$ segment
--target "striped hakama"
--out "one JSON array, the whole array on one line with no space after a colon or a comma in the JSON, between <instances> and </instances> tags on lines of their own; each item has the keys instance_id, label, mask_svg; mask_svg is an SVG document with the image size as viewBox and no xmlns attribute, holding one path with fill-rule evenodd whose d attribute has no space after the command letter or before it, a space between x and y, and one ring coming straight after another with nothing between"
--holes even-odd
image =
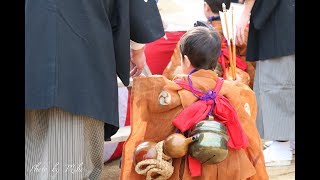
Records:
<instances>
[{"instance_id":1,"label":"striped hakama","mask_svg":"<svg viewBox=\"0 0 320 180\"><path fill-rule=\"evenodd\" d=\"M267 60L257 61L256 68L254 86L254 91L256 95L258 104L257 125L261 138L268 140L295 140L295 55L286 56Z\"/></svg>"},{"instance_id":2,"label":"striped hakama","mask_svg":"<svg viewBox=\"0 0 320 180\"><path fill-rule=\"evenodd\" d=\"M46 180L50 179L61 180L85 180L99 180L103 167L104 123L86 116L76 115L66 112L59 108L51 108L44 110L25 110L25 175L27 180Z\"/></svg>"}]
</instances>

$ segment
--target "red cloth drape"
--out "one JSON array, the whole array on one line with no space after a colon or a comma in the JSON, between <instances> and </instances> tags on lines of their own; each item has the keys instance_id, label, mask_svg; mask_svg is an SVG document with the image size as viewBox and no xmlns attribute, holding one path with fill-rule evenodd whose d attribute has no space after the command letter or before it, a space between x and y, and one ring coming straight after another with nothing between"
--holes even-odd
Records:
<instances>
[{"instance_id":1,"label":"red cloth drape","mask_svg":"<svg viewBox=\"0 0 320 180\"><path fill-rule=\"evenodd\" d=\"M221 65L222 66L223 74L222 75L225 79L225 74L227 74L223 72L227 72L226 71L226 68L230 66L229 63L229 57L230 57L227 43L225 38L223 38L223 41L221 47L221 53L219 57L218 61ZM236 67L244 71L246 71L247 67L247 63L238 55L236 55Z\"/></svg>"},{"instance_id":2,"label":"red cloth drape","mask_svg":"<svg viewBox=\"0 0 320 180\"><path fill-rule=\"evenodd\" d=\"M167 40L163 37L153 42L146 44L145 51L146 61L152 74L159 74L161 75L166 67L170 61L175 48L182 35L185 34L185 31L180 31L176 32L166 32L166 34Z\"/></svg>"},{"instance_id":3,"label":"red cloth drape","mask_svg":"<svg viewBox=\"0 0 320 180\"><path fill-rule=\"evenodd\" d=\"M173 120L173 124L181 131L184 132L192 127L193 125L202 120L208 115L212 105L214 105L213 110L213 115L216 120L226 126L229 137L228 143L228 147L236 149L245 148L248 146L248 139L240 124L238 116L236 111L231 104L227 98L217 92L221 91L220 90L224 79L219 78L216 87L213 89L216 94L215 99L205 100L199 100L190 105L186 108ZM189 156L188 155L190 175L193 176L201 176L201 165L199 161ZM185 89L192 92L191 88L187 82L183 81L174 81L179 85ZM198 96L204 96L204 93L194 88L195 89L194 93Z\"/></svg>"}]
</instances>

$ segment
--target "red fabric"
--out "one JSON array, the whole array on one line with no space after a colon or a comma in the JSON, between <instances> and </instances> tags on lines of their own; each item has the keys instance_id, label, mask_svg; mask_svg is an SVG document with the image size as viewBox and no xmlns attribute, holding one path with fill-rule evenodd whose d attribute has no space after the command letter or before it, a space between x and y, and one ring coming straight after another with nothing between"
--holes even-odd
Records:
<instances>
[{"instance_id":1,"label":"red fabric","mask_svg":"<svg viewBox=\"0 0 320 180\"><path fill-rule=\"evenodd\" d=\"M204 101L200 100L192 104L186 108L180 113L178 115L173 121L173 125L178 128L181 132L184 132L190 129L193 125L206 118L206 117L209 113L213 100Z\"/></svg>"},{"instance_id":2,"label":"red fabric","mask_svg":"<svg viewBox=\"0 0 320 180\"><path fill-rule=\"evenodd\" d=\"M122 153L123 146L124 142L119 142L114 152L111 156L107 162L109 162L120 157L121 157Z\"/></svg>"},{"instance_id":3,"label":"red fabric","mask_svg":"<svg viewBox=\"0 0 320 180\"><path fill-rule=\"evenodd\" d=\"M240 124L239 119L235 110L227 98L222 95L218 93L222 87L223 79L218 78L217 84L213 91L217 93L213 103L213 100L203 101L205 100L199 100L185 108L173 121L174 126L181 130L180 131L184 132L193 126L193 125L202 120L208 115L212 105L214 103L213 113L215 120L223 124L227 127L227 132L229 136L228 142L228 147L236 149L245 148L248 146L248 139L242 128ZM188 157L189 161L189 165L190 175L193 177L201 175L201 164L198 160ZM179 85L185 89L192 91L188 83L184 81L174 81ZM194 88L196 90L195 92L198 96L202 96L205 94Z\"/></svg>"},{"instance_id":4,"label":"red fabric","mask_svg":"<svg viewBox=\"0 0 320 180\"><path fill-rule=\"evenodd\" d=\"M162 74L164 70L170 61L175 48L182 35L185 34L185 31L180 31L178 32L166 32L166 34L167 40L163 37L153 42L146 44L145 51L146 61L152 74Z\"/></svg>"},{"instance_id":5,"label":"red fabric","mask_svg":"<svg viewBox=\"0 0 320 180\"><path fill-rule=\"evenodd\" d=\"M220 77L214 90L217 94L214 101L210 100L207 101L199 100L190 105L177 115L177 117L173 120L173 124L182 132L184 132L193 126L193 125L202 120L207 116L210 110L212 104L214 103L213 114L216 120L226 126L229 137L228 144L229 147L236 149L244 148L248 146L248 140L240 124L238 116L236 111L231 104L228 99L218 93L222 85L221 85L223 81ZM192 91L188 83L184 81L175 81L178 85L187 90ZM196 89L196 93L198 96L202 96L205 94Z\"/></svg>"},{"instance_id":6,"label":"red fabric","mask_svg":"<svg viewBox=\"0 0 320 180\"><path fill-rule=\"evenodd\" d=\"M236 55L236 67L244 71L247 69L247 65L245 61L238 55ZM221 56L225 56L223 57L229 60L229 52L227 47L224 47L226 48L221 49L221 53L220 58ZM221 63L221 61L219 57L219 63Z\"/></svg>"},{"instance_id":7,"label":"red fabric","mask_svg":"<svg viewBox=\"0 0 320 180\"><path fill-rule=\"evenodd\" d=\"M225 79L225 74L224 72L226 72L226 68L230 66L229 63L229 52L227 43L225 38L224 37L221 47L221 53L219 57L218 61L221 65L222 67L223 73L222 75ZM236 55L236 67L244 71L246 71L247 67L247 65L245 61L238 55Z\"/></svg>"},{"instance_id":8,"label":"red fabric","mask_svg":"<svg viewBox=\"0 0 320 180\"><path fill-rule=\"evenodd\" d=\"M215 105L213 109L214 118L219 122L225 125L226 125L228 134L229 135L228 146L229 147L236 149L245 148L248 146L248 139L241 126L239 120L239 118L236 111L230 103L228 99L223 96L219 94L218 94L215 99Z\"/></svg>"},{"instance_id":9,"label":"red fabric","mask_svg":"<svg viewBox=\"0 0 320 180\"><path fill-rule=\"evenodd\" d=\"M192 177L201 176L201 165L200 161L194 158L189 155L188 156L188 162L190 174Z\"/></svg>"}]
</instances>

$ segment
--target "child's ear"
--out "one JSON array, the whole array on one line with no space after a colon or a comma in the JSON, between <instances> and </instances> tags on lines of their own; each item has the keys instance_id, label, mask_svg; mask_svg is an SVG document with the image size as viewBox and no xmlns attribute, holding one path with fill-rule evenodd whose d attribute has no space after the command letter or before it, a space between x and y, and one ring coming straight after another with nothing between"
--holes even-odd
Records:
<instances>
[{"instance_id":1,"label":"child's ear","mask_svg":"<svg viewBox=\"0 0 320 180\"><path fill-rule=\"evenodd\" d=\"M205 13L209 13L211 10L209 6L205 1L204 4L204 9Z\"/></svg>"},{"instance_id":2,"label":"child's ear","mask_svg":"<svg viewBox=\"0 0 320 180\"><path fill-rule=\"evenodd\" d=\"M192 67L191 66L191 63L187 55L184 55L183 59L184 57L184 65L188 68Z\"/></svg>"}]
</instances>

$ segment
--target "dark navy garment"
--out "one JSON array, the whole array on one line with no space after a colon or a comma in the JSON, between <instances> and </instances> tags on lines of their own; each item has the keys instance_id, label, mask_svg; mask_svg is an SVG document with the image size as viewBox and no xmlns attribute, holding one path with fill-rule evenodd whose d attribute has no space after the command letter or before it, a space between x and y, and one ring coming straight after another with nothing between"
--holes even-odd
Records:
<instances>
[{"instance_id":1,"label":"dark navy garment","mask_svg":"<svg viewBox=\"0 0 320 180\"><path fill-rule=\"evenodd\" d=\"M251 17L250 21L246 57L248 61L255 61L281 57L290 55L295 54L295 0L256 0L251 12Z\"/></svg>"},{"instance_id":2,"label":"dark navy garment","mask_svg":"<svg viewBox=\"0 0 320 180\"><path fill-rule=\"evenodd\" d=\"M129 75L130 39L140 43L145 43L153 41L163 36L164 32L160 15L155 1L131 0L26 0L25 7L25 109L44 109L54 107L59 107L69 112L88 116L112 125L118 127L118 107L117 74L125 85L129 85Z\"/></svg>"}]
</instances>

